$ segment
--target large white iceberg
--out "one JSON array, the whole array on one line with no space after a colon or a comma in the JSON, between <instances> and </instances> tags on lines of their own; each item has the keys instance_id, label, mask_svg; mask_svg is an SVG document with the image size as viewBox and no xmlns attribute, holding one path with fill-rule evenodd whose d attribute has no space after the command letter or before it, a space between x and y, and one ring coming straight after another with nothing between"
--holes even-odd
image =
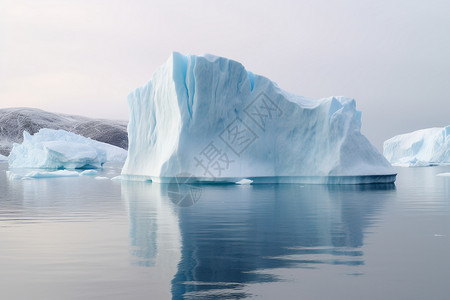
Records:
<instances>
[{"instance_id":1,"label":"large white iceberg","mask_svg":"<svg viewBox=\"0 0 450 300\"><path fill-rule=\"evenodd\" d=\"M362 114L356 110L355 100L349 98L337 97L315 100L291 94L279 88L275 83L264 77L249 72L239 62L211 55L199 56L173 53L167 62L158 69L147 84L137 89L128 96L130 115L128 127L129 147L128 156L122 171L122 177L133 179L145 178L152 181L166 182L182 173L189 173L201 181L235 182L247 178L255 183L272 182L355 183L390 182L395 181L395 171L388 162L360 132Z\"/></svg>"},{"instance_id":2,"label":"large white iceberg","mask_svg":"<svg viewBox=\"0 0 450 300\"><path fill-rule=\"evenodd\" d=\"M121 148L108 144L100 142L69 132L63 130L41 129L38 133L31 135L25 132L22 144L14 144L11 152L9 156L9 164L11 168L38 168L61 169L90 168L99 168L107 161L124 161L127 155L127 151Z\"/></svg>"},{"instance_id":3,"label":"large white iceberg","mask_svg":"<svg viewBox=\"0 0 450 300\"><path fill-rule=\"evenodd\" d=\"M443 127L424 129L405 134L395 136L384 142L383 149L384 156L394 165L399 166L424 166L450 164L450 126Z\"/></svg>"}]
</instances>

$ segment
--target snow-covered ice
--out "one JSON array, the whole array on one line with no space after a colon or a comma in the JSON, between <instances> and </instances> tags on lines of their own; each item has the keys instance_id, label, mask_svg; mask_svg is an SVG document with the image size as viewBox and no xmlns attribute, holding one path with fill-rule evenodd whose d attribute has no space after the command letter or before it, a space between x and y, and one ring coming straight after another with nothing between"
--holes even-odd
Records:
<instances>
[{"instance_id":1,"label":"snow-covered ice","mask_svg":"<svg viewBox=\"0 0 450 300\"><path fill-rule=\"evenodd\" d=\"M405 134L395 136L392 138L384 142L383 151L384 155L393 165L406 167L415 166L445 165L450 163L450 126L424 129Z\"/></svg>"},{"instance_id":2,"label":"snow-covered ice","mask_svg":"<svg viewBox=\"0 0 450 300\"><path fill-rule=\"evenodd\" d=\"M123 161L126 159L127 151L121 148L104 143L92 140L76 134L62 130L41 129L37 134L31 135L24 131L24 139L22 144L14 144L11 152L9 156L9 162L10 168L41 168L56 169L95 168L99 168L107 161Z\"/></svg>"},{"instance_id":3,"label":"snow-covered ice","mask_svg":"<svg viewBox=\"0 0 450 300\"><path fill-rule=\"evenodd\" d=\"M189 173L197 177L199 181L235 182L245 177L257 183L268 182L354 183L394 182L395 171L389 163L361 133L361 114L356 108L355 100L344 97L333 97L315 100L291 94L281 89L267 78L249 72L239 62L211 55L199 56L173 53L167 62L156 71L148 83L132 92L128 97L130 115L128 127L129 153L122 171L122 177L136 179L141 177L160 182L166 182L181 173Z\"/></svg>"}]
</instances>

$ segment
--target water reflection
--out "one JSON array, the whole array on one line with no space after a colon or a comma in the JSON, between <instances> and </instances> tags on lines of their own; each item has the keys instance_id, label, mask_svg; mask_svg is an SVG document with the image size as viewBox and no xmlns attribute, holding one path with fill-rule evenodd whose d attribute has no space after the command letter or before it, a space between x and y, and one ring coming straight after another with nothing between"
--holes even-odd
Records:
<instances>
[{"instance_id":1,"label":"water reflection","mask_svg":"<svg viewBox=\"0 0 450 300\"><path fill-rule=\"evenodd\" d=\"M176 271L177 264L180 258L180 234L178 220L177 216L173 209L172 205L166 199L163 192L161 190L161 186L143 182L122 182L121 186L122 190L122 197L128 205L129 213L129 230L131 246L131 253L134 259L131 263L140 266L161 268L159 271L173 275Z\"/></svg>"},{"instance_id":2,"label":"water reflection","mask_svg":"<svg viewBox=\"0 0 450 300\"><path fill-rule=\"evenodd\" d=\"M346 186L296 185L263 185L245 186L225 185L219 186L203 185L201 199L194 206L181 208L173 204L167 196L167 185L143 183L123 183L122 194L128 203L130 220L130 236L133 249L132 253L138 265L147 266L164 265L165 270L175 268L171 291L174 299L199 297L226 298L244 298L249 296L244 289L246 284L283 280L270 271L276 268L318 268L322 265L360 266L364 264L364 254L361 248L364 242L364 233L377 220L377 216L383 205L395 192L395 185L354 185Z\"/></svg>"},{"instance_id":3,"label":"water reflection","mask_svg":"<svg viewBox=\"0 0 450 300\"><path fill-rule=\"evenodd\" d=\"M120 187L108 181L103 181L95 180L91 177L74 177L46 178L27 180L21 180L9 179L6 174L7 164L0 164L0 221L6 221L25 224L28 223L37 223L53 221L59 221L72 222L97 220L101 219L110 220L123 213L123 204L119 201L115 201L120 193Z\"/></svg>"},{"instance_id":4,"label":"water reflection","mask_svg":"<svg viewBox=\"0 0 450 300\"><path fill-rule=\"evenodd\" d=\"M35 294L47 299L68 299L81 295L88 299L168 299L242 298L262 295L269 299L279 298L294 299L300 294L305 298L336 299L381 299L387 290L392 298L403 299L421 298L444 299L450 293L447 281L449 277L448 250L450 246L450 177L435 177L439 173L450 172L450 167L416 168L400 168L396 186L312 186L290 185L220 186L202 185L201 197L193 206L180 208L169 197L167 186L157 184L98 180L91 177L53 178L30 180L10 180L6 178L7 164L0 163L0 271L2 299L31 299ZM98 175L112 177L120 174L120 169L104 168Z\"/></svg>"}]
</instances>

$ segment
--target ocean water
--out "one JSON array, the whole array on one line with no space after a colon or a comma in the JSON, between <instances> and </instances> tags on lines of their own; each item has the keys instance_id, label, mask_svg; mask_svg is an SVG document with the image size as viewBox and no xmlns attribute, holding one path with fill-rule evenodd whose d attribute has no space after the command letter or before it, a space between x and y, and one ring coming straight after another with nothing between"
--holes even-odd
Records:
<instances>
[{"instance_id":1,"label":"ocean water","mask_svg":"<svg viewBox=\"0 0 450 300\"><path fill-rule=\"evenodd\" d=\"M177 185L97 180L93 177L49 178L26 180L11 180L6 177L7 163L0 164L0 299L309 299L450 299L450 178L435 175L450 171L449 167L399 168L396 184L368 185L304 185L300 184L234 185ZM105 166L98 175L111 178L120 173L120 165Z\"/></svg>"}]
</instances>

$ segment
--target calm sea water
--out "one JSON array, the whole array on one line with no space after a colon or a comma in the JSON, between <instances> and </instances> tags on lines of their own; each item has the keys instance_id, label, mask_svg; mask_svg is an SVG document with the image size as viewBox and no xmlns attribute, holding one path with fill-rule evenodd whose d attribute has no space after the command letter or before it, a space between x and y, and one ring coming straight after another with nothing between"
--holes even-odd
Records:
<instances>
[{"instance_id":1,"label":"calm sea water","mask_svg":"<svg viewBox=\"0 0 450 300\"><path fill-rule=\"evenodd\" d=\"M179 190L181 194L188 192L194 205L182 207L173 185L97 180L91 177L10 180L6 178L7 163L0 163L0 299L234 299L253 298L276 299L450 299L450 177L436 177L437 173L450 172L450 167L401 168L395 185L328 186L324 185L261 185L247 186L225 185L182 186ZM120 173L120 166L111 165L104 168L100 176L112 177Z\"/></svg>"}]
</instances>

